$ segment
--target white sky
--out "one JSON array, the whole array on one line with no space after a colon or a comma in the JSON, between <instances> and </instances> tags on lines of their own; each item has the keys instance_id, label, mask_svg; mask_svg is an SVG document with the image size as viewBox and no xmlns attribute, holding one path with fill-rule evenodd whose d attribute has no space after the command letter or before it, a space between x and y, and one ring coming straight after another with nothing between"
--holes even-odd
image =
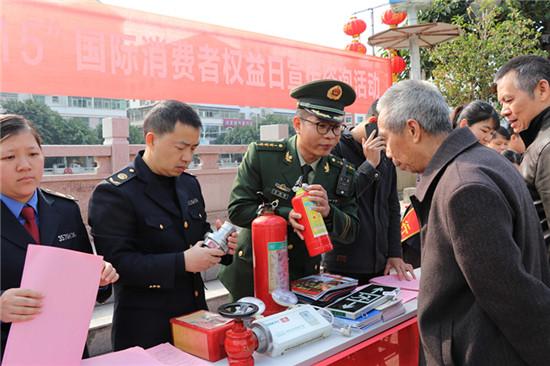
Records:
<instances>
[{"instance_id":1,"label":"white sky","mask_svg":"<svg viewBox=\"0 0 550 366\"><path fill-rule=\"evenodd\" d=\"M362 10L388 4L389 0L277 0L273 1L251 0L101 0L102 3L154 13L260 33L298 41L342 49L351 41L351 37L346 35L343 31L343 27L353 13ZM361 37L361 42L367 46L367 36L371 34L371 11L366 11L356 15L367 23L367 30ZM388 6L384 6L374 11L374 19L375 33L387 29L387 26L381 23L380 18ZM368 54L373 49L368 46Z\"/></svg>"}]
</instances>

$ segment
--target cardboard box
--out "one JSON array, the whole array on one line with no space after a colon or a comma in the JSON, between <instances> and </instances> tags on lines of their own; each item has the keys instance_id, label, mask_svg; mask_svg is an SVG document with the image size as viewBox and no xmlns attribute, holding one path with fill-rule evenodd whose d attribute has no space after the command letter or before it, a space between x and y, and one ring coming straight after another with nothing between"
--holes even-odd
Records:
<instances>
[{"instance_id":1,"label":"cardboard box","mask_svg":"<svg viewBox=\"0 0 550 366\"><path fill-rule=\"evenodd\" d=\"M170 319L174 343L176 347L184 351L209 361L214 362L226 357L224 346L225 335L226 331L232 327L234 321L204 310L200 310L196 312Z\"/></svg>"}]
</instances>

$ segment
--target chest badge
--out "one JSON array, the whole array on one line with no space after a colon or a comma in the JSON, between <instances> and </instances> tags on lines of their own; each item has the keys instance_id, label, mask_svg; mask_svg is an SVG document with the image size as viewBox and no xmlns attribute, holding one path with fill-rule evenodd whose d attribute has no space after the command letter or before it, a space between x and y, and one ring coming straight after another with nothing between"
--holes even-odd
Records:
<instances>
[{"instance_id":1,"label":"chest badge","mask_svg":"<svg viewBox=\"0 0 550 366\"><path fill-rule=\"evenodd\" d=\"M289 195L289 194L282 191L278 189L274 188L271 189L271 194L273 194L275 196L285 200L288 200L290 196Z\"/></svg>"},{"instance_id":2,"label":"chest badge","mask_svg":"<svg viewBox=\"0 0 550 366\"><path fill-rule=\"evenodd\" d=\"M325 164L323 168L323 169L325 173L329 173L330 171L330 166L328 162L325 162Z\"/></svg>"},{"instance_id":3,"label":"chest badge","mask_svg":"<svg viewBox=\"0 0 550 366\"><path fill-rule=\"evenodd\" d=\"M287 186L283 183L275 183L275 187L280 190L284 192L291 192L291 188Z\"/></svg>"},{"instance_id":4,"label":"chest badge","mask_svg":"<svg viewBox=\"0 0 550 366\"><path fill-rule=\"evenodd\" d=\"M67 233L59 235L58 236L58 242L62 242L68 240L76 238L76 236L77 236L75 232L69 232L71 233Z\"/></svg>"}]
</instances>

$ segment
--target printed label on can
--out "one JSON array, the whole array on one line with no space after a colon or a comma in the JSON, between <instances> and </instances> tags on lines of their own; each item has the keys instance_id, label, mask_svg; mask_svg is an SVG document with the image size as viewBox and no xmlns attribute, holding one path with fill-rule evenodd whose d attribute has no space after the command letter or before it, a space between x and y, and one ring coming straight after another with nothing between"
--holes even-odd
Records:
<instances>
[{"instance_id":1,"label":"printed label on can","mask_svg":"<svg viewBox=\"0 0 550 366\"><path fill-rule=\"evenodd\" d=\"M289 283L288 260L287 242L286 241L274 242L268 242L268 267L269 289L270 293L278 288L289 289Z\"/></svg>"},{"instance_id":2,"label":"printed label on can","mask_svg":"<svg viewBox=\"0 0 550 366\"><path fill-rule=\"evenodd\" d=\"M324 221L321 214L313 209L315 203L310 200L306 195L302 199L307 217L308 217L312 231L313 237L317 238L318 237L328 234Z\"/></svg>"}]
</instances>

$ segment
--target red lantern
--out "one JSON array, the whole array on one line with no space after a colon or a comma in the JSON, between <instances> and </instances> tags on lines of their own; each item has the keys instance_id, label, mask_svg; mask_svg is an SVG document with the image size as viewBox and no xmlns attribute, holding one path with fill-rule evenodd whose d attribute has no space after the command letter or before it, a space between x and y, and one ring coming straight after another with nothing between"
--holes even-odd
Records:
<instances>
[{"instance_id":1,"label":"red lantern","mask_svg":"<svg viewBox=\"0 0 550 366\"><path fill-rule=\"evenodd\" d=\"M366 54L367 51L366 46L359 42L358 40L354 39L351 43L346 46L346 50L356 52L363 54Z\"/></svg>"},{"instance_id":2,"label":"red lantern","mask_svg":"<svg viewBox=\"0 0 550 366\"><path fill-rule=\"evenodd\" d=\"M366 30L366 23L362 20L352 16L349 21L345 24L343 29L346 34L355 37L357 37Z\"/></svg>"},{"instance_id":3,"label":"red lantern","mask_svg":"<svg viewBox=\"0 0 550 366\"><path fill-rule=\"evenodd\" d=\"M392 73L397 74L398 74L404 71L406 67L406 64L403 58L397 55L391 57L390 61L391 69Z\"/></svg>"},{"instance_id":4,"label":"red lantern","mask_svg":"<svg viewBox=\"0 0 550 366\"><path fill-rule=\"evenodd\" d=\"M394 12L390 9L386 10L382 17L382 23L383 23L390 26L391 28L395 28L397 25L405 20L407 16L407 12Z\"/></svg>"}]
</instances>

